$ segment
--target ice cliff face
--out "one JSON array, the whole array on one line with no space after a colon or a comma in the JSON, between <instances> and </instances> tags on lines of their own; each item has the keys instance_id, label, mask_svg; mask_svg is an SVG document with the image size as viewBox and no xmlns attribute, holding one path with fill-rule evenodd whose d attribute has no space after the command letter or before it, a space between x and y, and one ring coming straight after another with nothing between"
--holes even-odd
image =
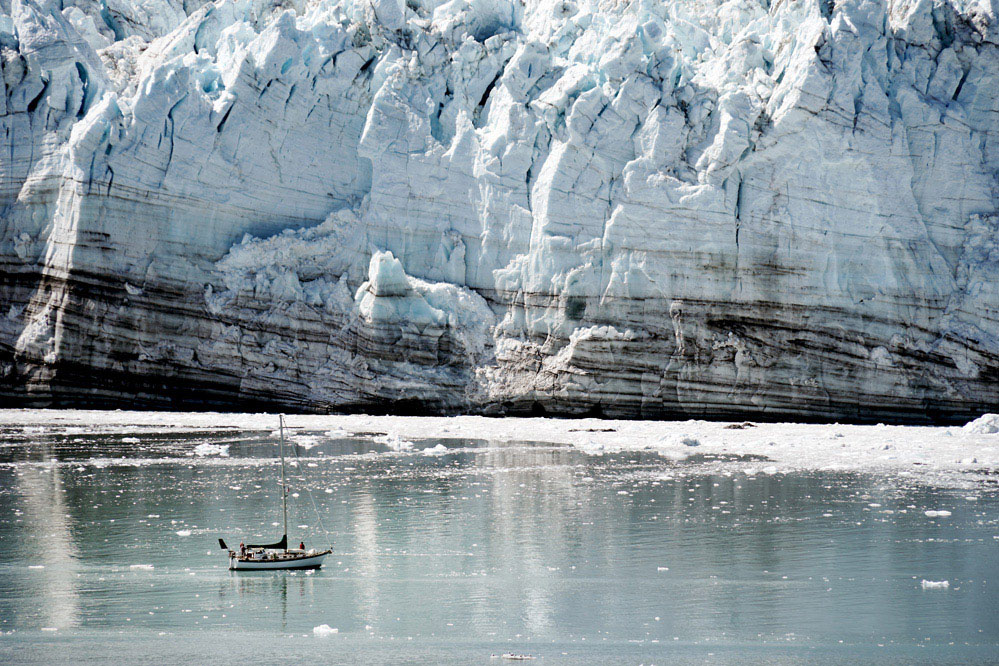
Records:
<instances>
[{"instance_id":1,"label":"ice cliff face","mask_svg":"<svg viewBox=\"0 0 999 666\"><path fill-rule=\"evenodd\" d=\"M999 3L993 0L221 0L0 0L0 263L0 393L18 403L515 411L660 417L713 415L819 419L962 419L999 404Z\"/></svg>"}]
</instances>

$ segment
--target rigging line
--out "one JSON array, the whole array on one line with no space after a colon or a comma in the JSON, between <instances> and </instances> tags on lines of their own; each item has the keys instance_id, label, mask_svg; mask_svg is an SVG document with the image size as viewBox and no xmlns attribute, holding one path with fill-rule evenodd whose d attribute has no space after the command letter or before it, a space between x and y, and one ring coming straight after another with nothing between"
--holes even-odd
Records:
<instances>
[{"instance_id":1,"label":"rigging line","mask_svg":"<svg viewBox=\"0 0 999 666\"><path fill-rule=\"evenodd\" d=\"M313 495L305 479L305 468L302 463L298 451L298 446L296 441L292 440L292 446L299 469L303 487L308 494L309 498L314 510L320 527L326 536L330 547L332 550L333 541L323 522Z\"/></svg>"}]
</instances>

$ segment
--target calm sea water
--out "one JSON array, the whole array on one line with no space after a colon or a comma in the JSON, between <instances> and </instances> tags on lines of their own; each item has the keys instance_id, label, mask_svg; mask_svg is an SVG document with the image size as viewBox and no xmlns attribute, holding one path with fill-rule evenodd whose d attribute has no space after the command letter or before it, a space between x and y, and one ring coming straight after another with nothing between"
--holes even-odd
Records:
<instances>
[{"instance_id":1,"label":"calm sea water","mask_svg":"<svg viewBox=\"0 0 999 666\"><path fill-rule=\"evenodd\" d=\"M649 452L591 456L564 446L449 439L418 441L413 452L392 452L371 435L348 438L299 432L299 462L290 469L290 540L335 549L321 572L228 572L218 536L232 544L280 536L277 448L270 433L229 431L120 434L7 430L0 430L0 663L256 663L429 664L502 664L502 653L528 653L544 664L775 663L986 663L999 661L999 498L994 487L936 490L896 479L844 474L761 474L753 461L702 459L674 462ZM948 589L924 589L922 581L949 581ZM925 510L950 510L951 516L926 517ZM323 637L313 631L322 624L338 630Z\"/></svg>"}]
</instances>

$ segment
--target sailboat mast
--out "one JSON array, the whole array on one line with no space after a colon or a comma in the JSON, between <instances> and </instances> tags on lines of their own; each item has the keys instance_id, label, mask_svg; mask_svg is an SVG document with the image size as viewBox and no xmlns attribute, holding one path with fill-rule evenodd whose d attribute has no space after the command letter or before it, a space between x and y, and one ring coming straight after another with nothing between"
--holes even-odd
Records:
<instances>
[{"instance_id":1,"label":"sailboat mast","mask_svg":"<svg viewBox=\"0 0 999 666\"><path fill-rule=\"evenodd\" d=\"M283 521L285 548L287 553L287 537L288 533L287 522L287 492L285 472L284 445L284 430L283 415L279 415L280 445L281 469L281 483L283 511Z\"/></svg>"}]
</instances>

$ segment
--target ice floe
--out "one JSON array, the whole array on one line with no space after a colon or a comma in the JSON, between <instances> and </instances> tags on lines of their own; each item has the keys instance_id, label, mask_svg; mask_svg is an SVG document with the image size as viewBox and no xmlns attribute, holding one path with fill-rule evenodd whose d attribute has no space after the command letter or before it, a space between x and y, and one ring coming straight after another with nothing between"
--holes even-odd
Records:
<instances>
[{"instance_id":1,"label":"ice floe","mask_svg":"<svg viewBox=\"0 0 999 666\"><path fill-rule=\"evenodd\" d=\"M229 445L214 444L208 443L203 443L196 446L193 451L194 455L203 457L208 456L212 456L229 457Z\"/></svg>"},{"instance_id":2,"label":"ice floe","mask_svg":"<svg viewBox=\"0 0 999 666\"><path fill-rule=\"evenodd\" d=\"M952 512L947 510L924 510L924 515L931 518L942 517L948 517L952 515Z\"/></svg>"}]
</instances>

